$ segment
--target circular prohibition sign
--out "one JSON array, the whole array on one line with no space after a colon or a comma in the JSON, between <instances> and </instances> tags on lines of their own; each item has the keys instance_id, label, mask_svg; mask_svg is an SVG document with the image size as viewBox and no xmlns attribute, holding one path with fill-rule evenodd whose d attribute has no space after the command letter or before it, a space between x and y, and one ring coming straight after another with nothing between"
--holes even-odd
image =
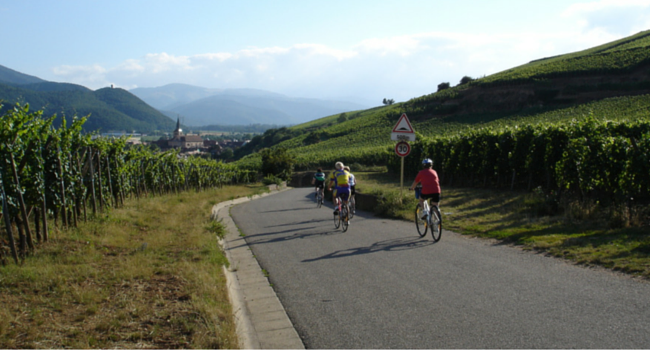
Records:
<instances>
[{"instance_id":1,"label":"circular prohibition sign","mask_svg":"<svg viewBox=\"0 0 650 350\"><path fill-rule=\"evenodd\" d=\"M396 144L395 148L395 152L398 156L402 157L406 157L410 154L411 148L408 142L404 141L401 141Z\"/></svg>"}]
</instances>

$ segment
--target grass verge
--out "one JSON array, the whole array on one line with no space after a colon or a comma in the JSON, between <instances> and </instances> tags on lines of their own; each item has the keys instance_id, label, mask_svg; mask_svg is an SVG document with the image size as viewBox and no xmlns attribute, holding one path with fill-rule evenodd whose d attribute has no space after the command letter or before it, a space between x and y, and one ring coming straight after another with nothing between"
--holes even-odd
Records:
<instances>
[{"instance_id":1,"label":"grass verge","mask_svg":"<svg viewBox=\"0 0 650 350\"><path fill-rule=\"evenodd\" d=\"M252 186L227 186L222 189L129 200L123 208L115 209L77 228L52 232L50 241L38 246L34 255L27 258L22 266L8 265L0 268L0 348L238 348L237 339L222 267L228 263L216 240L223 228L209 219L213 204L266 191L265 185Z\"/></svg>"},{"instance_id":2,"label":"grass verge","mask_svg":"<svg viewBox=\"0 0 650 350\"><path fill-rule=\"evenodd\" d=\"M441 206L444 228L461 234L498 240L504 243L518 245L524 249L537 251L588 266L600 266L650 280L650 211L648 207L600 207L594 204L576 203L551 203L542 194L516 191L457 188L443 188ZM384 172L374 173L354 173L358 180L357 188L362 193L373 194L381 198L375 210L378 215L412 221L416 202L413 193L407 190L414 178L404 179L404 189L400 197L399 179ZM560 211L547 208L554 205L561 207Z\"/></svg>"}]
</instances>

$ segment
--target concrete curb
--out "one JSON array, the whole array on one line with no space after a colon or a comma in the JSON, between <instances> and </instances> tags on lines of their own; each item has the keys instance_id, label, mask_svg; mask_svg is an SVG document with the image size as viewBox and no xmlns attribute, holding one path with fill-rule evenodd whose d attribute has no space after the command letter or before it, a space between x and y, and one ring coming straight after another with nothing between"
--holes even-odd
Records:
<instances>
[{"instance_id":1,"label":"concrete curb","mask_svg":"<svg viewBox=\"0 0 650 350\"><path fill-rule=\"evenodd\" d=\"M304 345L273 289L247 244L244 238L240 236L239 231L229 213L229 207L286 190L289 188L280 189L276 187L276 191L247 198L241 198L217 204L212 208L211 219L220 221L224 225L226 232L224 238L218 241L222 247L230 264L228 268L224 267L224 273L227 279L227 285L236 323L236 330L240 343L240 347L247 349L304 349Z\"/></svg>"}]
</instances>

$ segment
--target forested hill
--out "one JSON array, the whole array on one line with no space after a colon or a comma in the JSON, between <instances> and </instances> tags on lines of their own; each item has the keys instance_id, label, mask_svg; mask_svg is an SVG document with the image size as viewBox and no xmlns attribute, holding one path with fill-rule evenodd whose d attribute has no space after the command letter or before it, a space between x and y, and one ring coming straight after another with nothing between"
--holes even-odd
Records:
<instances>
[{"instance_id":1,"label":"forested hill","mask_svg":"<svg viewBox=\"0 0 650 350\"><path fill-rule=\"evenodd\" d=\"M29 84L45 82L45 80L32 76L24 74L0 65L0 82L4 83L20 85L25 84Z\"/></svg>"},{"instance_id":2,"label":"forested hill","mask_svg":"<svg viewBox=\"0 0 650 350\"><path fill-rule=\"evenodd\" d=\"M3 106L0 113L14 107L16 103L29 104L31 110L43 110L46 117L56 114L59 118L55 121L54 125L59 126L63 115L69 120L76 116L81 117L90 116L83 127L86 132L97 131L104 132L108 131L147 132L158 130L170 131L176 126L174 121L148 105L127 91L119 88L105 88L93 91L80 85L50 82L14 71L0 65L0 102Z\"/></svg>"}]
</instances>

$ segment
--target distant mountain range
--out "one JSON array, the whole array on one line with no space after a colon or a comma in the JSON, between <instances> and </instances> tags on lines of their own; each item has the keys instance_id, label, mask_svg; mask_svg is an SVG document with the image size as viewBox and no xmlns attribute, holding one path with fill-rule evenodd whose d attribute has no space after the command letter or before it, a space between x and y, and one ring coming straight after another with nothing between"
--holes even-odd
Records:
<instances>
[{"instance_id":1,"label":"distant mountain range","mask_svg":"<svg viewBox=\"0 0 650 350\"><path fill-rule=\"evenodd\" d=\"M184 124L194 126L201 126L218 124L223 125L272 124L278 125L297 124L335 114L368 108L369 106L347 102L338 101L289 97L281 94L255 89L211 89L182 84L170 84L161 87L153 88L137 88L129 91L135 95L172 118L180 117Z\"/></svg>"},{"instance_id":2,"label":"distant mountain range","mask_svg":"<svg viewBox=\"0 0 650 350\"><path fill-rule=\"evenodd\" d=\"M69 120L76 116L90 116L83 128L87 131L122 131L151 132L156 130L169 131L174 130L176 119L180 117L182 125L195 127L221 125L282 125L297 124L334 114L368 108L368 106L347 102L288 97L284 95L261 90L249 89L211 89L181 84L171 84L155 88L137 88L130 91L117 88L104 88L94 91L80 85L51 82L10 69L0 65L0 114L11 108L17 103L29 103L31 110L43 110L46 117L57 114L56 126L60 125L62 116Z\"/></svg>"},{"instance_id":3,"label":"distant mountain range","mask_svg":"<svg viewBox=\"0 0 650 350\"><path fill-rule=\"evenodd\" d=\"M80 85L50 82L0 66L0 103L2 103L1 113L13 107L16 103L29 104L31 110L43 110L46 117L57 114L58 118L54 122L55 127L61 124L61 115L69 121L75 116L83 117L89 115L88 121L84 124L84 130L105 132L110 131L123 131L150 132L155 130L170 131L175 128L175 121L147 104L124 89L105 88L94 91Z\"/></svg>"}]
</instances>

